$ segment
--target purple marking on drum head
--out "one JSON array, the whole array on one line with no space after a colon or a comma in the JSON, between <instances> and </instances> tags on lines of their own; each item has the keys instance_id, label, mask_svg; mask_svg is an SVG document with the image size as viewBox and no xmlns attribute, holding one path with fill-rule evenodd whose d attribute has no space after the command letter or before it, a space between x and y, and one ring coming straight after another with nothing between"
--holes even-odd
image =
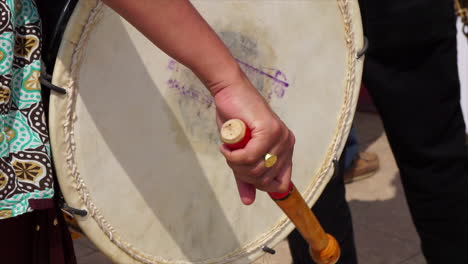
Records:
<instances>
[{"instance_id":1,"label":"purple marking on drum head","mask_svg":"<svg viewBox=\"0 0 468 264\"><path fill-rule=\"evenodd\" d=\"M283 77L284 75L281 71L277 70L276 71L275 76L272 75L250 65L236 58L236 61L240 64L257 73L271 79L275 82L285 87L289 87L289 83L288 83L285 81L279 79L278 77Z\"/></svg>"},{"instance_id":2,"label":"purple marking on drum head","mask_svg":"<svg viewBox=\"0 0 468 264\"><path fill-rule=\"evenodd\" d=\"M267 78L273 83L269 86L271 90L264 91L262 87L257 87L262 94L269 100L274 96L278 98L283 98L286 92L285 88L289 87L289 84L285 75L282 71L272 68L263 68L264 70L255 67L236 58L236 60L244 69L247 75L252 74L258 74ZM204 93L199 91L188 84L188 86L179 82L177 79L171 78L167 82L169 88L176 90L181 96L185 97L190 98L203 104L207 106L207 109L213 105L213 99L208 93ZM176 72L180 71L179 63L172 59L170 59L166 69ZM273 72L271 74L265 71Z\"/></svg>"},{"instance_id":3,"label":"purple marking on drum head","mask_svg":"<svg viewBox=\"0 0 468 264\"><path fill-rule=\"evenodd\" d=\"M174 71L178 71L177 64L178 64L177 61L176 61L172 59L170 59L167 67L168 69Z\"/></svg>"},{"instance_id":4,"label":"purple marking on drum head","mask_svg":"<svg viewBox=\"0 0 468 264\"><path fill-rule=\"evenodd\" d=\"M174 79L169 79L167 82L169 88L176 90L181 96L190 98L201 103L202 104L207 106L207 108L211 107L213 104L213 99L209 94L205 94L201 93L197 90L191 87L188 87L180 83L178 80Z\"/></svg>"}]
</instances>

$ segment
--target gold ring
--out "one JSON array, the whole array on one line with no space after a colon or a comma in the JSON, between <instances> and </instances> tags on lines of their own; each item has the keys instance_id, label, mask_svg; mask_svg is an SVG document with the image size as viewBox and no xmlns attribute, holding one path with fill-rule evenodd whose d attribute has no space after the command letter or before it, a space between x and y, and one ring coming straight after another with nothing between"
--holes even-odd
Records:
<instances>
[{"instance_id":1,"label":"gold ring","mask_svg":"<svg viewBox=\"0 0 468 264\"><path fill-rule=\"evenodd\" d=\"M271 154L272 153L267 153L265 156L265 167L269 168L273 166L274 166L277 161L277 155Z\"/></svg>"}]
</instances>

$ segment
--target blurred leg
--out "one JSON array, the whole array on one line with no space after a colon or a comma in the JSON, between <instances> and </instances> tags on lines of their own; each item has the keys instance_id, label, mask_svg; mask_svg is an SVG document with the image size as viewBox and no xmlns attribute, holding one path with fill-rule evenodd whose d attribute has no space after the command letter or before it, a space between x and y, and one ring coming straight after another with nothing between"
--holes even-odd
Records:
<instances>
[{"instance_id":1,"label":"blurred leg","mask_svg":"<svg viewBox=\"0 0 468 264\"><path fill-rule=\"evenodd\" d=\"M421 239L422 248L428 263L468 263L468 174L467 161L464 148L465 127L460 105L460 89L457 70L456 53L455 23L452 1L392 0L373 1L369 0L362 0L361 5L364 17L365 33L369 39L370 49L367 55L364 73L364 81L381 115L387 135L398 165L412 217Z\"/></svg>"}]
</instances>

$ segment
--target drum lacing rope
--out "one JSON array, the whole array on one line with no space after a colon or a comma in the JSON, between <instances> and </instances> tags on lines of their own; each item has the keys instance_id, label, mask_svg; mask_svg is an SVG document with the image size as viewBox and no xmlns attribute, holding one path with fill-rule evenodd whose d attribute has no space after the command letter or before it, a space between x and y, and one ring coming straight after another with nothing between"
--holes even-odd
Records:
<instances>
[{"instance_id":1,"label":"drum lacing rope","mask_svg":"<svg viewBox=\"0 0 468 264\"><path fill-rule=\"evenodd\" d=\"M350 114L351 105L353 101L353 92L356 80L355 73L356 75L356 57L360 57L356 49L356 46L354 42L354 33L352 29L353 27L351 15L349 9L349 0L338 0L339 7L344 19L346 45L348 49L347 58L346 89L345 88L344 102L339 121L338 131L332 143L333 146L331 151L327 154L327 162L324 164L330 164L322 167L320 171L319 181L324 181L329 170L332 166L335 159L336 161L335 153L337 153L340 146L344 146L343 138L343 134L347 135L349 132L350 123L352 122L352 117ZM315 197L317 199L319 194L311 188L307 189L311 191L305 191L305 197ZM362 54L364 54L367 49L365 42ZM345 132L344 127L348 127Z\"/></svg>"},{"instance_id":2,"label":"drum lacing rope","mask_svg":"<svg viewBox=\"0 0 468 264\"><path fill-rule=\"evenodd\" d=\"M76 114L74 111L75 99L77 95L75 79L76 81L81 63L84 48L88 39L89 34L93 25L99 20L103 3L98 1L89 16L78 43L77 44L72 57L71 70L71 80L68 85L68 89L69 93L67 94L68 100L67 105L66 120L63 125L65 130L65 140L67 143L67 155L66 160L76 184L76 189L80 194L81 199L88 211L89 216L93 217L100 228L110 240L120 247L129 249L127 251L130 255L133 250L131 245L128 244L115 239L115 230L102 215L90 198L89 193L84 182L79 173L74 156L76 145L74 134L74 125L76 118Z\"/></svg>"},{"instance_id":3,"label":"drum lacing rope","mask_svg":"<svg viewBox=\"0 0 468 264\"><path fill-rule=\"evenodd\" d=\"M92 10L88 17L72 57L71 68L71 79L68 85L66 119L65 123L63 124L65 132L65 141L67 144L67 153L66 160L76 185L76 189L80 195L82 201L89 212L89 216L93 217L100 228L113 243L130 256L136 260L146 264L161 263L183 264L194 263L198 264L217 263L226 263L231 262L252 252L260 249L268 241L278 234L279 231L285 228L289 221L285 217L267 233L260 235L259 239L222 257L199 262L173 261L149 255L131 245L122 238L107 221L103 216L100 210L96 207L91 198L88 190L74 160L76 144L74 137L74 122L76 118L74 109L75 105L75 99L77 95L77 80L85 46L88 40L90 31L101 15L103 5L99 0ZM344 145L344 139L343 134L349 133L349 128L353 118L350 114L350 107L355 98L353 98L354 93L356 68L356 49L354 41L354 35L351 15L349 10L350 0L337 0L341 12L343 17L345 30L345 41L348 49L347 56L347 63L346 86L343 106L339 120L339 126L331 147L326 156L326 161L319 172L317 182L321 182L325 181L330 170L333 166L333 161L339 148ZM308 186L304 196L309 199L316 198L317 200L318 192L313 183ZM348 128L344 132L344 127Z\"/></svg>"},{"instance_id":4,"label":"drum lacing rope","mask_svg":"<svg viewBox=\"0 0 468 264\"><path fill-rule=\"evenodd\" d=\"M309 185L304 193L305 200L318 199L319 194L318 190L313 186L317 183L320 183L326 180L330 170L333 166L336 159L335 153L338 153L340 146L344 146L344 140L346 140L342 135L348 135L351 125L353 117L350 113L351 105L355 99L353 91L356 84L356 67L358 51L357 50L354 36L352 18L349 10L350 0L338 0L338 5L344 20L345 41L348 49L347 56L347 62L346 85L343 105L339 119L337 132L332 143L332 146L326 156L326 161L320 170L319 170L317 182L312 183ZM366 46L364 42L364 48Z\"/></svg>"}]
</instances>

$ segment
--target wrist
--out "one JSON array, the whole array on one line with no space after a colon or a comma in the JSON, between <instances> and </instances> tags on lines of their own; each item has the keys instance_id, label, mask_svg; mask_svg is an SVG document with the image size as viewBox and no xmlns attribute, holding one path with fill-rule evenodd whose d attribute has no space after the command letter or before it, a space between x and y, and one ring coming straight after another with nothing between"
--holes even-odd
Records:
<instances>
[{"instance_id":1,"label":"wrist","mask_svg":"<svg viewBox=\"0 0 468 264\"><path fill-rule=\"evenodd\" d=\"M211 68L211 70L206 70L207 74L206 75L195 72L207 88L212 96L214 97L221 91L227 88L233 87L237 87L236 83L238 84L243 82L246 77L236 61L233 59L226 62L221 63L204 68L205 70Z\"/></svg>"}]
</instances>

